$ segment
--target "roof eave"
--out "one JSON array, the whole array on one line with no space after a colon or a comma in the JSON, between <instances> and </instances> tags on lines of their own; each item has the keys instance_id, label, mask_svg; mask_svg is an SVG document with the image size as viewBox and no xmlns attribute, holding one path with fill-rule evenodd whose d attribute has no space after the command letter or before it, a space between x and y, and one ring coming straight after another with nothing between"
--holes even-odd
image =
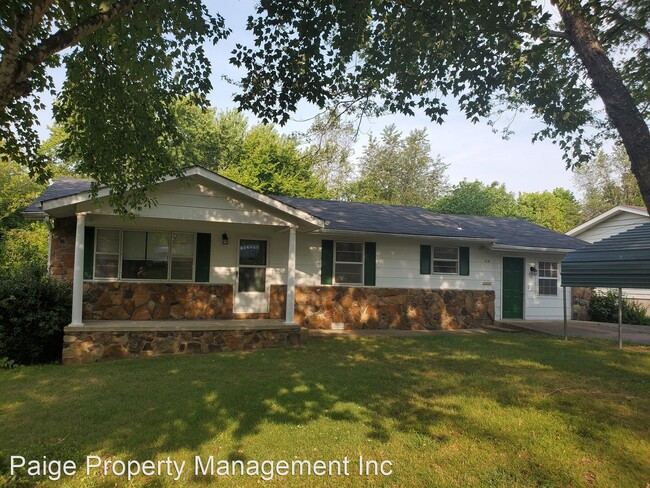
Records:
<instances>
[{"instance_id":1,"label":"roof eave","mask_svg":"<svg viewBox=\"0 0 650 488\"><path fill-rule=\"evenodd\" d=\"M525 246L507 245L495 243L489 248L496 251L523 251L544 252L563 253L565 254L576 250L572 248L561 248L543 247Z\"/></svg>"}]
</instances>

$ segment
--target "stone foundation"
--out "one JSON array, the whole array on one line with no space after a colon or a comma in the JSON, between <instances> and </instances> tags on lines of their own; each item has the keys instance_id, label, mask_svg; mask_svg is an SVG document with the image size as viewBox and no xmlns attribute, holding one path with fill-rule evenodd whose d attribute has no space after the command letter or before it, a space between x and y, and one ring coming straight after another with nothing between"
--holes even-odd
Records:
<instances>
[{"instance_id":1,"label":"stone foundation","mask_svg":"<svg viewBox=\"0 0 650 488\"><path fill-rule=\"evenodd\" d=\"M341 325L346 329L458 329L479 327L494 324L495 292L490 290L454 290L321 286L314 287L296 286L296 295L295 319L298 324L312 329L329 329ZM284 318L286 290L286 286L278 286L272 293L270 306L271 318Z\"/></svg>"},{"instance_id":2,"label":"stone foundation","mask_svg":"<svg viewBox=\"0 0 650 488\"><path fill-rule=\"evenodd\" d=\"M228 319L233 317L233 286L224 284L140 283L118 282L85 282L84 289L83 319L132 320L203 319Z\"/></svg>"},{"instance_id":3,"label":"stone foundation","mask_svg":"<svg viewBox=\"0 0 650 488\"><path fill-rule=\"evenodd\" d=\"M589 307L593 289L586 287L571 287L571 319L574 320L588 321L592 319L589 312Z\"/></svg>"},{"instance_id":4,"label":"stone foundation","mask_svg":"<svg viewBox=\"0 0 650 488\"><path fill-rule=\"evenodd\" d=\"M101 330L83 330L83 327L65 327L64 334L62 359L64 364L79 364L118 359L148 357L171 354L186 354L252 350L282 347L296 347L302 345L300 327L270 327L262 329L192 330L185 331Z\"/></svg>"}]
</instances>

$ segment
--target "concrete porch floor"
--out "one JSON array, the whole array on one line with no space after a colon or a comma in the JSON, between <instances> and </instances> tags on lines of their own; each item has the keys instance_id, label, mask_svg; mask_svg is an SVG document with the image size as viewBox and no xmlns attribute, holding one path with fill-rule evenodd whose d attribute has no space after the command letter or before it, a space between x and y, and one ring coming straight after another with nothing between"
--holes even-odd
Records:
<instances>
[{"instance_id":1,"label":"concrete porch floor","mask_svg":"<svg viewBox=\"0 0 650 488\"><path fill-rule=\"evenodd\" d=\"M593 338L613 340L618 341L618 324L584 321L570 320L568 323L568 337L574 337ZM532 321L530 320L501 320L494 323L515 328L520 330L537 332L560 336L564 336L563 327L563 320ZM622 336L623 342L646 345L650 345L650 326L646 326L623 324L622 329Z\"/></svg>"},{"instance_id":2,"label":"concrete porch floor","mask_svg":"<svg viewBox=\"0 0 650 488\"><path fill-rule=\"evenodd\" d=\"M86 320L84 326L67 326L64 330L68 332L90 332L94 331L137 332L182 331L198 331L221 330L225 331L240 330L291 330L300 329L300 325L286 325L283 320L271 319L228 319L226 320L150 320L146 321L126 320Z\"/></svg>"}]
</instances>

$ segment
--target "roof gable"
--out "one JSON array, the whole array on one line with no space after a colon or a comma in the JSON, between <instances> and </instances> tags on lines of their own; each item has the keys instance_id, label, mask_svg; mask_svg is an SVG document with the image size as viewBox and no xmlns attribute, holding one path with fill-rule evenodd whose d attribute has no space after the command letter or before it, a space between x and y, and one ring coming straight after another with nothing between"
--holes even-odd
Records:
<instances>
[{"instance_id":1,"label":"roof gable","mask_svg":"<svg viewBox=\"0 0 650 488\"><path fill-rule=\"evenodd\" d=\"M638 207L623 205L619 205L601 214L566 232L568 236L578 237L585 232L617 216L625 213L638 216L648 217L648 213L646 209Z\"/></svg>"}]
</instances>

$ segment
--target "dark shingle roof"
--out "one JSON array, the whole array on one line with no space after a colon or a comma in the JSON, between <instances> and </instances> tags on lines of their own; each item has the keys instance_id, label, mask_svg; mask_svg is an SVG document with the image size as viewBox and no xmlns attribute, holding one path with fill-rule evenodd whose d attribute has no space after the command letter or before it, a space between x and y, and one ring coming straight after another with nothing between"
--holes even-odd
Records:
<instances>
[{"instance_id":1,"label":"dark shingle roof","mask_svg":"<svg viewBox=\"0 0 650 488\"><path fill-rule=\"evenodd\" d=\"M521 219L442 214L434 213L418 207L372 204L310 199L280 196L272 197L296 209L301 210L328 222L325 229L342 231L379 233L434 237L475 238L489 240L502 245L558 249L575 249L584 245L584 241L555 232L543 227ZM41 196L26 209L25 213L41 213L40 203L46 201L86 192L90 189L91 181L71 178L62 178L53 183Z\"/></svg>"},{"instance_id":2,"label":"dark shingle roof","mask_svg":"<svg viewBox=\"0 0 650 488\"><path fill-rule=\"evenodd\" d=\"M562 282L569 286L595 286L613 288L650 288L650 223L646 223L586 246L566 256L562 262Z\"/></svg>"},{"instance_id":3,"label":"dark shingle roof","mask_svg":"<svg viewBox=\"0 0 650 488\"><path fill-rule=\"evenodd\" d=\"M71 178L60 178L54 182L45 190L43 194L30 204L24 211L24 213L38 213L42 212L40 205L42 202L86 192L89 191L92 182L91 180Z\"/></svg>"},{"instance_id":4,"label":"dark shingle roof","mask_svg":"<svg viewBox=\"0 0 650 488\"><path fill-rule=\"evenodd\" d=\"M482 238L492 240L502 245L543 248L574 249L584 245L584 241L564 235L522 219L443 214L434 213L417 207L385 205L308 199L278 196L275 198L291 206L327 221L327 229L346 231L355 231L440 237Z\"/></svg>"}]
</instances>

